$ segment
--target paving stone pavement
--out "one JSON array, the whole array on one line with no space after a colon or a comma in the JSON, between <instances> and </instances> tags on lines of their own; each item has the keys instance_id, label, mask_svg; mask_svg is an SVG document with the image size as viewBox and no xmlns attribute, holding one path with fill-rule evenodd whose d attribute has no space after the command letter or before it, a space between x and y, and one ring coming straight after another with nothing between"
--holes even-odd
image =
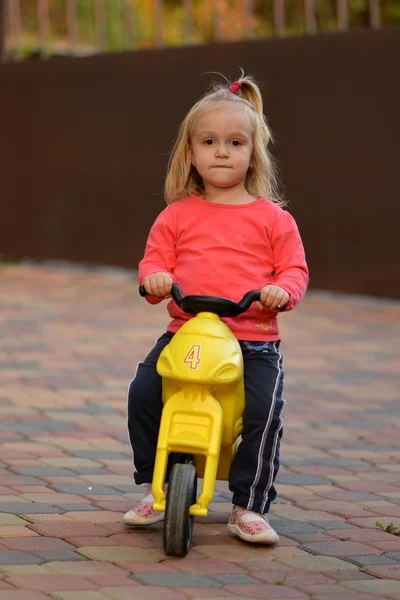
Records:
<instances>
[{"instance_id":1,"label":"paving stone pavement","mask_svg":"<svg viewBox=\"0 0 400 600\"><path fill-rule=\"evenodd\" d=\"M230 496L226 483L219 482L209 515L195 523L194 546L184 559L167 558L162 551L162 524L146 529L129 529L121 523L121 515L138 501L143 490L133 482L131 453L126 429L126 390L138 364L164 329L168 319L163 305L150 307L137 294L136 273L124 270L79 268L61 264L0 265L0 600L127 600L246 599L250 598L330 600L400 599L400 537L379 528L375 522L400 528L400 302L311 291L298 309L280 317L286 373L286 414L278 486L279 499L271 509L271 521L281 535L280 545L270 548L249 545L229 535L225 526L230 510Z\"/></svg>"}]
</instances>

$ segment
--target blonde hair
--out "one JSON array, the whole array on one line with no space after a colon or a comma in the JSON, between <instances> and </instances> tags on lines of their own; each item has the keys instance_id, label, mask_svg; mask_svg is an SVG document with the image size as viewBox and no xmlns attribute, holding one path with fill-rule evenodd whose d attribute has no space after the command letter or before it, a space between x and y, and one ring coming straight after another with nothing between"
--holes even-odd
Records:
<instances>
[{"instance_id":1,"label":"blonde hair","mask_svg":"<svg viewBox=\"0 0 400 600\"><path fill-rule=\"evenodd\" d=\"M253 153L251 161L252 167L248 170L245 180L245 187L249 194L255 197L266 197L280 205L286 204L279 196L277 190L278 186L276 169L274 161L267 147L272 140L272 135L263 113L263 103L260 89L251 76L245 76L243 70L240 77L237 81L241 84L232 89L239 88L235 93L229 89L229 80L225 85L217 84L194 105L184 119L180 127L169 161L165 187L165 197L167 204L178 201L191 194L201 195L203 191L203 183L201 177L192 163L191 158L190 136L193 132L195 120L200 111L224 104L240 108L247 111L251 122L253 133Z\"/></svg>"}]
</instances>

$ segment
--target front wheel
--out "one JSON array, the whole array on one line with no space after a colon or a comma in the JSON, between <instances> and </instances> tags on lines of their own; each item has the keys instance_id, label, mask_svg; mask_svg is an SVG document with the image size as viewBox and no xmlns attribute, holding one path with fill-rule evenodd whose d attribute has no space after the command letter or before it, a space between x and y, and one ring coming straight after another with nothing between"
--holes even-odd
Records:
<instances>
[{"instance_id":1,"label":"front wheel","mask_svg":"<svg viewBox=\"0 0 400 600\"><path fill-rule=\"evenodd\" d=\"M172 556L184 556L188 553L191 544L193 529L193 517L189 513L190 506L196 502L197 486L197 480L196 469L193 464L184 464L178 463L173 466L169 479L165 516L163 538L163 546L166 554Z\"/></svg>"}]
</instances>

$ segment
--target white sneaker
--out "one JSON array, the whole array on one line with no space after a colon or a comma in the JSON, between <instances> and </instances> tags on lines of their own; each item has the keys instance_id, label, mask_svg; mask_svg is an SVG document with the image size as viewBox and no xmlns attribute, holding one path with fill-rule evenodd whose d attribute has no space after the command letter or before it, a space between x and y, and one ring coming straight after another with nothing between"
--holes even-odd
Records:
<instances>
[{"instance_id":1,"label":"white sneaker","mask_svg":"<svg viewBox=\"0 0 400 600\"><path fill-rule=\"evenodd\" d=\"M165 513L162 511L153 511L153 504L155 501L154 497L151 491L151 484L147 488L147 493L141 501L131 510L124 514L122 520L124 524L134 526L142 526L154 524L163 520Z\"/></svg>"},{"instance_id":2,"label":"white sneaker","mask_svg":"<svg viewBox=\"0 0 400 600\"><path fill-rule=\"evenodd\" d=\"M250 542L268 545L275 545L279 540L279 536L271 526L266 515L247 510L241 507L234 506L227 526L228 530L238 536L245 541Z\"/></svg>"}]
</instances>

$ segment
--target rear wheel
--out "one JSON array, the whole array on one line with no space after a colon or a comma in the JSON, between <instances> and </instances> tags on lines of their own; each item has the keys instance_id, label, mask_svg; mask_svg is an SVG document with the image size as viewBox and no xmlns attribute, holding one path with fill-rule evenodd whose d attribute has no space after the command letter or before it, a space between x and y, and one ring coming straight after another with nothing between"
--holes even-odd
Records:
<instances>
[{"instance_id":1,"label":"rear wheel","mask_svg":"<svg viewBox=\"0 0 400 600\"><path fill-rule=\"evenodd\" d=\"M164 550L167 555L174 556L185 556L189 550L191 545L193 530L193 518L189 513L190 506L196 502L197 486L197 480L196 469L193 464L178 464L173 465L169 479L165 516L164 522L163 543Z\"/></svg>"}]
</instances>

